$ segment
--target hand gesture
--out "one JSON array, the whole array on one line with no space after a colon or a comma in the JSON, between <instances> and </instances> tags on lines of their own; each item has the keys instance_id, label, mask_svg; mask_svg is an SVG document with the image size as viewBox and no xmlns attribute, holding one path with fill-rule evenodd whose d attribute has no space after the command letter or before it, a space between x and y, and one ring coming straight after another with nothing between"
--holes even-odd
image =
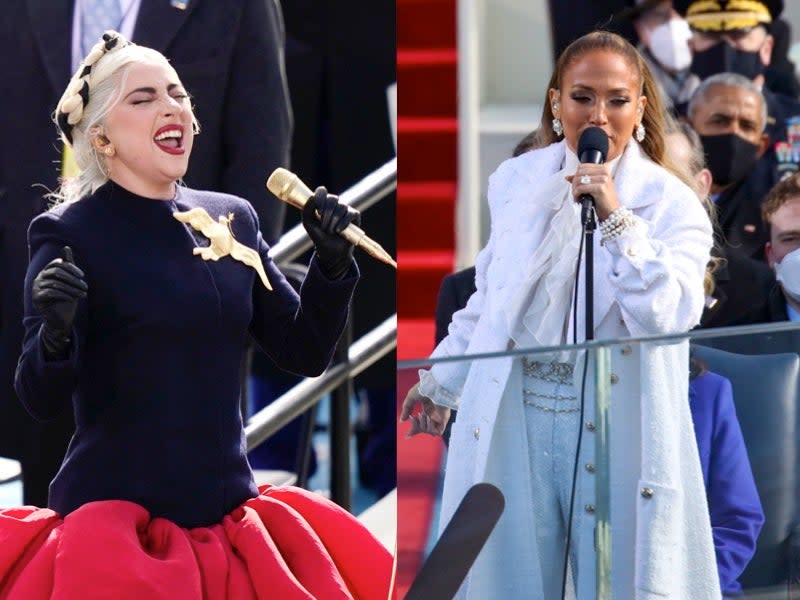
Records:
<instances>
[{"instance_id":1,"label":"hand gesture","mask_svg":"<svg viewBox=\"0 0 800 600\"><path fill-rule=\"evenodd\" d=\"M425 433L437 436L442 435L448 422L451 412L449 408L434 404L430 399L418 392L418 383L410 389L403 402L400 418L400 422L411 419L411 427L406 435L407 439L419 433ZM417 404L421 405L421 410L414 414L414 409Z\"/></svg>"},{"instance_id":2,"label":"hand gesture","mask_svg":"<svg viewBox=\"0 0 800 600\"><path fill-rule=\"evenodd\" d=\"M349 241L339 235L350 223L360 224L360 212L339 202L338 196L327 193L326 187L319 186L315 191L314 195L307 200L302 212L302 223L314 243L320 266L325 274L331 279L342 279L349 270L352 262L354 247Z\"/></svg>"},{"instance_id":3,"label":"hand gesture","mask_svg":"<svg viewBox=\"0 0 800 600\"><path fill-rule=\"evenodd\" d=\"M572 192L576 201L583 195L587 194L593 196L596 214L599 220L603 221L615 210L620 207L620 204L608 164L602 164L582 163L578 166L575 175L565 177L572 185Z\"/></svg>"},{"instance_id":4,"label":"hand gesture","mask_svg":"<svg viewBox=\"0 0 800 600\"><path fill-rule=\"evenodd\" d=\"M46 354L51 358L61 358L65 356L71 342L70 335L77 310L79 300L86 297L88 289L83 272L74 263L72 252L70 246L65 246L61 258L57 258L48 263L39 273L33 281L31 296L32 304L42 317L44 322L41 335Z\"/></svg>"}]
</instances>

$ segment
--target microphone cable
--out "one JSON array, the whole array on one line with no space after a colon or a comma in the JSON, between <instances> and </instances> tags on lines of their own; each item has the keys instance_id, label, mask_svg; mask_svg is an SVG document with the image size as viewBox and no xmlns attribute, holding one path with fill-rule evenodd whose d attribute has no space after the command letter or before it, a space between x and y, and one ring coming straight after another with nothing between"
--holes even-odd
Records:
<instances>
[{"instance_id":1,"label":"microphone cable","mask_svg":"<svg viewBox=\"0 0 800 600\"><path fill-rule=\"evenodd\" d=\"M574 459L570 493L570 499L567 522L562 576L561 593L560 598L564 600L566 596L566 586L570 548L572 540L572 529L577 480L578 468L583 437L583 425L585 410L585 396L589 357L586 350L586 357L583 363L579 406L578 437ZM578 295L580 272L584 250L585 229L582 230L576 269L572 311L573 327L573 344L577 344L577 319Z\"/></svg>"}]
</instances>

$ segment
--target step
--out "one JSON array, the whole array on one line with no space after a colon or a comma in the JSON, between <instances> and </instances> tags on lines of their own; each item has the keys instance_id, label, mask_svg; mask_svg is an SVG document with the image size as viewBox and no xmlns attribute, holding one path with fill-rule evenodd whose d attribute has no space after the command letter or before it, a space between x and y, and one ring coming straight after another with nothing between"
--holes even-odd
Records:
<instances>
[{"instance_id":1,"label":"step","mask_svg":"<svg viewBox=\"0 0 800 600\"><path fill-rule=\"evenodd\" d=\"M2 457L0 457L0 484L3 484L15 481L21 478L21 463L15 460Z\"/></svg>"},{"instance_id":2,"label":"step","mask_svg":"<svg viewBox=\"0 0 800 600\"><path fill-rule=\"evenodd\" d=\"M429 356L434 347L435 327L435 322L433 318L420 318L414 319L407 318L398 320L397 341L397 361L419 359ZM398 376L408 371L401 368L398 372ZM408 370L416 371L412 368Z\"/></svg>"},{"instance_id":3,"label":"step","mask_svg":"<svg viewBox=\"0 0 800 600\"><path fill-rule=\"evenodd\" d=\"M398 104L398 114L404 117L426 117L455 117L457 113L457 52L453 49L425 49L423 50L405 50L397 52Z\"/></svg>"},{"instance_id":4,"label":"step","mask_svg":"<svg viewBox=\"0 0 800 600\"><path fill-rule=\"evenodd\" d=\"M396 61L399 66L432 65L442 65L455 67L457 64L457 51L453 48L415 48L411 49L398 50L396 54Z\"/></svg>"},{"instance_id":5,"label":"step","mask_svg":"<svg viewBox=\"0 0 800 600\"><path fill-rule=\"evenodd\" d=\"M388 494L376 502L358 515L358 519L384 546L390 553L394 554L396 549L397 535L397 489L395 488Z\"/></svg>"},{"instance_id":6,"label":"step","mask_svg":"<svg viewBox=\"0 0 800 600\"><path fill-rule=\"evenodd\" d=\"M456 118L423 118L399 117L397 121L398 141L398 172L403 181L457 180L457 150L458 122Z\"/></svg>"},{"instance_id":7,"label":"step","mask_svg":"<svg viewBox=\"0 0 800 600\"><path fill-rule=\"evenodd\" d=\"M397 32L396 44L398 49L433 47L456 47L456 0L397 0L396 4Z\"/></svg>"},{"instance_id":8,"label":"step","mask_svg":"<svg viewBox=\"0 0 800 600\"><path fill-rule=\"evenodd\" d=\"M455 182L442 181L420 182L407 182L402 179L397 188L398 207L396 222L397 245L405 250L436 249L452 249L455 244L455 228L454 224L456 195L457 188Z\"/></svg>"},{"instance_id":9,"label":"step","mask_svg":"<svg viewBox=\"0 0 800 600\"><path fill-rule=\"evenodd\" d=\"M398 318L432 318L435 314L435 310L439 287L444 276L453 272L454 256L453 250L438 250L432 251L416 250L398 251L397 296L397 310Z\"/></svg>"}]
</instances>

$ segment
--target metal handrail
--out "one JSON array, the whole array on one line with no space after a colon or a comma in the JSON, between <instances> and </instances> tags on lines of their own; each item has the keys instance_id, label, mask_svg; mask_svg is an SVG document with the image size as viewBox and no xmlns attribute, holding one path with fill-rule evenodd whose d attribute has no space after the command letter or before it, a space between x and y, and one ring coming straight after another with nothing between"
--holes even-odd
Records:
<instances>
[{"instance_id":1,"label":"metal handrail","mask_svg":"<svg viewBox=\"0 0 800 600\"><path fill-rule=\"evenodd\" d=\"M321 376L303 380L250 418L245 428L248 451L259 445L296 417L314 407L325 394L332 391L331 400L330 432L331 442L331 499L347 510L350 510L350 487L349 448L350 426L347 406L352 392L352 378L396 347L396 314L346 349L350 334L344 335L334 357L335 362ZM342 193L339 198L344 204L363 211L397 188L397 159L393 158ZM270 250L270 255L278 266L282 267L311 248L312 243L301 223L284 234Z\"/></svg>"},{"instance_id":2,"label":"metal handrail","mask_svg":"<svg viewBox=\"0 0 800 600\"><path fill-rule=\"evenodd\" d=\"M387 194L397 189L397 161L396 156L339 195L340 201L358 210L364 210L377 202ZM292 260L312 247L312 243L301 223L282 235L280 239L270 250L270 255L273 259L279 265Z\"/></svg>"},{"instance_id":3,"label":"metal handrail","mask_svg":"<svg viewBox=\"0 0 800 600\"><path fill-rule=\"evenodd\" d=\"M346 380L359 374L396 347L397 331L397 319L396 314L388 318L377 327L352 344L348 353L348 361L331 366L320 376L303 380L250 418L245 429L248 451L253 449L295 418L319 402L321 396L329 392Z\"/></svg>"}]
</instances>

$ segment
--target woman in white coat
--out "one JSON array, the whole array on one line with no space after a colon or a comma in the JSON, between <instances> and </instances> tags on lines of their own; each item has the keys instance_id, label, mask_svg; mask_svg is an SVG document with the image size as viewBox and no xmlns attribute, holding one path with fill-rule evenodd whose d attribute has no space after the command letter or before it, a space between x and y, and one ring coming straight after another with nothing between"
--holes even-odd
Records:
<instances>
[{"instance_id":1,"label":"woman in white coat","mask_svg":"<svg viewBox=\"0 0 800 600\"><path fill-rule=\"evenodd\" d=\"M536 348L562 345L583 339L583 273L577 273L581 229L579 196L593 196L602 235L595 238L594 338L612 339L687 331L698 323L704 301L703 278L712 243L711 222L687 183L689 176L673 166L665 155L663 107L649 69L635 49L623 38L607 32L593 32L573 42L559 58L551 79L536 150L505 161L489 179L489 200L492 224L489 242L476 259L476 292L453 318L447 337L434 349L433 358L505 351L512 348L531 348L531 354L436 363L406 395L400 420L412 420L410 433L442 434L452 407L460 410L450 438L440 521L444 527L469 486L486 480L500 487L506 499L505 511L459 591L460 598L561 598L568 555L573 587L581 600L595 597L594 423L593 374L589 371L585 394L581 394L583 352L535 353ZM612 350L610 435L612 583L613 598L720 598L706 499L688 402L688 343L617 345ZM601 127L609 136L606 164L580 164L576 153L579 137L587 127ZM578 306L572 305L578 274Z\"/></svg>"}]
</instances>

